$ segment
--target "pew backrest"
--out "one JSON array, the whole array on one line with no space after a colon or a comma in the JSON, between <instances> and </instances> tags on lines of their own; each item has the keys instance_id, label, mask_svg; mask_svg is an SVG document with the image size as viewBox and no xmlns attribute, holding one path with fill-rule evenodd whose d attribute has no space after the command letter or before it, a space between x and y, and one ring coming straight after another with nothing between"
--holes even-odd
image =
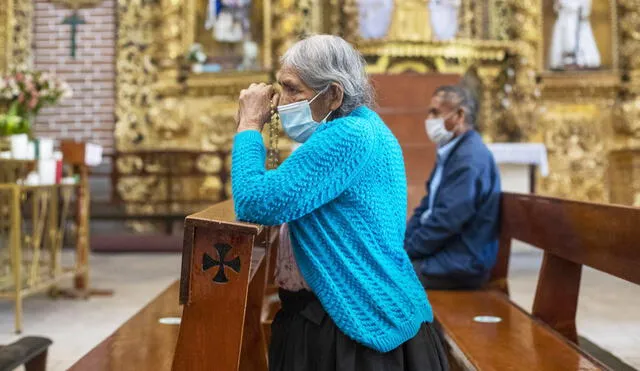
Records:
<instances>
[{"instance_id":1,"label":"pew backrest","mask_svg":"<svg viewBox=\"0 0 640 371\"><path fill-rule=\"evenodd\" d=\"M544 256L539 276L532 314L546 323L572 341L577 341L575 322L582 267L587 266L639 285L640 282L640 250L638 243L640 239L640 209L631 207L580 202L539 196L504 193L501 200L500 246L496 265L492 273L492 284L508 293L507 280L512 239L518 240L543 250Z\"/></svg>"}]
</instances>

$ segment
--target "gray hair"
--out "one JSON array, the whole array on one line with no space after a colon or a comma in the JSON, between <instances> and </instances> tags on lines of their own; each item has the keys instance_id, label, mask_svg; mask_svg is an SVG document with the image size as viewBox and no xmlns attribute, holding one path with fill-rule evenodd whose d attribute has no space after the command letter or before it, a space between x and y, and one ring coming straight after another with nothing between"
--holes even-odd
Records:
<instances>
[{"instance_id":1,"label":"gray hair","mask_svg":"<svg viewBox=\"0 0 640 371\"><path fill-rule=\"evenodd\" d=\"M304 39L294 44L281 58L281 66L293 68L304 83L311 88L318 92L335 82L341 86L344 92L342 104L331 116L335 118L346 116L359 106L364 105L369 107L373 106L374 96L372 88L365 70L366 62L360 53L351 45L340 37L331 35L316 35Z\"/></svg>"},{"instance_id":2,"label":"gray hair","mask_svg":"<svg viewBox=\"0 0 640 371\"><path fill-rule=\"evenodd\" d=\"M478 103L473 93L468 89L463 86L457 85L448 85L444 86L441 86L437 88L433 95L441 95L445 101L451 103L453 106L461 108L465 113L466 123L469 127L473 128L475 127L478 114Z\"/></svg>"}]
</instances>

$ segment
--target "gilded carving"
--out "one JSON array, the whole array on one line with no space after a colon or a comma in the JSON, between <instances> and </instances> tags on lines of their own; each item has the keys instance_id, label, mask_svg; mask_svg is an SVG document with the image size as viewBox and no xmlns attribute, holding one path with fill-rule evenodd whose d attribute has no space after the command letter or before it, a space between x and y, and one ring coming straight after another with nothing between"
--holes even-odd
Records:
<instances>
[{"instance_id":1,"label":"gilded carving","mask_svg":"<svg viewBox=\"0 0 640 371\"><path fill-rule=\"evenodd\" d=\"M622 68L628 71L640 70L640 0L618 0L619 12L619 22L621 42L620 43L620 51Z\"/></svg>"},{"instance_id":2,"label":"gilded carving","mask_svg":"<svg viewBox=\"0 0 640 371\"><path fill-rule=\"evenodd\" d=\"M221 171L223 166L223 163L220 157L215 155L201 155L197 160L196 165L197 169L204 173L209 173L213 174L217 173Z\"/></svg>"},{"instance_id":3,"label":"gilded carving","mask_svg":"<svg viewBox=\"0 0 640 371\"><path fill-rule=\"evenodd\" d=\"M14 0L14 12L13 35L13 58L12 62L14 65L31 66L32 64L32 44L33 32L32 28L34 12L34 8L33 1Z\"/></svg>"},{"instance_id":4,"label":"gilded carving","mask_svg":"<svg viewBox=\"0 0 640 371\"><path fill-rule=\"evenodd\" d=\"M30 1L2 0L0 8L0 73L5 72L14 66L24 66L29 67L32 63L32 37L33 39L32 25L34 10L33 3Z\"/></svg>"},{"instance_id":5,"label":"gilded carving","mask_svg":"<svg viewBox=\"0 0 640 371\"><path fill-rule=\"evenodd\" d=\"M188 112L188 108L186 102L180 99L170 97L160 101L159 103L149 109L148 117L150 126L151 133L153 134L152 139L153 143L171 142L189 135L190 129L188 122L191 112Z\"/></svg>"},{"instance_id":6,"label":"gilded carving","mask_svg":"<svg viewBox=\"0 0 640 371\"><path fill-rule=\"evenodd\" d=\"M175 68L178 58L182 56L186 49L182 41L183 35L186 29L193 29L194 24L186 24L183 12L184 8L184 1L166 0L160 0L161 7L158 22L158 29L160 36L158 39L160 46L157 50L157 58L161 61L160 64L163 68Z\"/></svg>"},{"instance_id":7,"label":"gilded carving","mask_svg":"<svg viewBox=\"0 0 640 371\"><path fill-rule=\"evenodd\" d=\"M457 36L458 38L471 39L474 37L474 25L475 15L473 11L475 7L474 5L475 1L471 0L465 0L461 2L461 6L458 18L459 22L459 28Z\"/></svg>"},{"instance_id":8,"label":"gilded carving","mask_svg":"<svg viewBox=\"0 0 640 371\"><path fill-rule=\"evenodd\" d=\"M559 105L552 108L545 116L542 124L544 136L544 142L547 147L551 174L546 178L541 178L540 186L540 193L566 198L595 202L604 202L608 201L606 186L606 164L607 152L606 141L603 140L610 117L607 113L603 113L598 105Z\"/></svg>"},{"instance_id":9,"label":"gilded carving","mask_svg":"<svg viewBox=\"0 0 640 371\"><path fill-rule=\"evenodd\" d=\"M613 123L613 128L621 135L634 137L640 140L640 98L623 100L615 104L613 112L614 116Z\"/></svg>"},{"instance_id":10,"label":"gilded carving","mask_svg":"<svg viewBox=\"0 0 640 371\"><path fill-rule=\"evenodd\" d=\"M358 37L358 0L276 0L263 10L273 16L265 41L270 58L276 60L300 37L313 32L328 32L341 35L354 42L370 63L369 73L467 73L467 78L473 80L482 104L480 118L485 139L495 141L542 141L548 144L552 175L540 184L543 193L594 200L607 200L604 182L607 152L614 146L624 148L640 145L628 138L640 138L640 109L638 99L640 92L640 0L618 0L618 22L612 22L612 31L620 35L620 65L627 80L621 81L618 71L590 74L587 80L574 75L554 76L542 75L542 4L540 0L489 0L485 2L462 1L458 39L451 42L432 42L425 0L397 0L389 35L385 40L365 41ZM240 90L253 82L270 82L271 63L266 64L266 70L258 73L190 74L180 67L181 56L193 40L194 21L191 16L195 1L155 0L119 0L118 64L117 147L121 152L165 149L216 152L197 156L189 166L206 175L172 184L197 196L225 197L231 194L229 178L221 174L229 172L229 152L235 125L236 99ZM162 171L150 162L125 159L116 166L135 176L117 188L119 192L131 192L137 203L150 193L166 194L168 185L151 175L134 175L141 171ZM579 117L561 107L571 107L583 116ZM137 210L148 210L149 205L132 205ZM172 203L165 210L174 210L179 206Z\"/></svg>"},{"instance_id":11,"label":"gilded carving","mask_svg":"<svg viewBox=\"0 0 640 371\"><path fill-rule=\"evenodd\" d=\"M488 5L489 31L488 29L489 38L495 40L506 40L510 39L509 30L509 20L512 16L511 8L508 5L509 0L490 0Z\"/></svg>"},{"instance_id":12,"label":"gilded carving","mask_svg":"<svg viewBox=\"0 0 640 371\"><path fill-rule=\"evenodd\" d=\"M149 131L147 113L158 101L155 85L158 79L158 70L154 60L154 51L157 46L157 42L155 38L155 24L159 11L155 3L143 1L118 0L118 22L116 95L116 113L115 146L120 151L130 151L149 144Z\"/></svg>"},{"instance_id":13,"label":"gilded carving","mask_svg":"<svg viewBox=\"0 0 640 371\"><path fill-rule=\"evenodd\" d=\"M273 2L273 27L272 31L273 59L278 62L279 59L293 43L308 31L309 24L305 25L305 17L300 2L293 0L280 0ZM306 8L307 15L310 11L310 8Z\"/></svg>"},{"instance_id":14,"label":"gilded carving","mask_svg":"<svg viewBox=\"0 0 640 371\"><path fill-rule=\"evenodd\" d=\"M226 115L222 112L219 112L212 115L202 115L200 118L200 122L202 129L202 148L209 150L223 150L230 151L233 133L234 133L236 124L235 119L235 112L229 110Z\"/></svg>"},{"instance_id":15,"label":"gilded carving","mask_svg":"<svg viewBox=\"0 0 640 371\"><path fill-rule=\"evenodd\" d=\"M430 23L429 8L424 0L405 0L403 1L396 1L391 22L386 40L393 41L428 41L432 39L432 31Z\"/></svg>"},{"instance_id":16,"label":"gilded carving","mask_svg":"<svg viewBox=\"0 0 640 371\"><path fill-rule=\"evenodd\" d=\"M115 164L117 168L119 173L124 174L132 174L141 172L144 167L144 162L140 156L132 155L122 156L118 158Z\"/></svg>"},{"instance_id":17,"label":"gilded carving","mask_svg":"<svg viewBox=\"0 0 640 371\"><path fill-rule=\"evenodd\" d=\"M14 4L14 0L2 0L2 6L0 6L0 73L6 72L9 68L12 59L13 43L13 27L15 19L13 15Z\"/></svg>"}]
</instances>

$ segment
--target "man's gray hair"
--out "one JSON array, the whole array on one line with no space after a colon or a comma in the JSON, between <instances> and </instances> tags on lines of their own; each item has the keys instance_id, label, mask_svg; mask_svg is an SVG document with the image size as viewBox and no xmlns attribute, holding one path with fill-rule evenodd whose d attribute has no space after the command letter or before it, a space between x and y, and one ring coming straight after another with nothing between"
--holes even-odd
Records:
<instances>
[{"instance_id":1,"label":"man's gray hair","mask_svg":"<svg viewBox=\"0 0 640 371\"><path fill-rule=\"evenodd\" d=\"M287 51L281 59L281 66L293 68L304 83L311 88L318 92L334 82L340 85L344 91L342 104L332 115L333 119L347 115L360 105L371 107L374 101L372 88L365 70L366 62L360 53L351 45L343 39L337 36L327 35L315 35L297 42Z\"/></svg>"},{"instance_id":2,"label":"man's gray hair","mask_svg":"<svg viewBox=\"0 0 640 371\"><path fill-rule=\"evenodd\" d=\"M451 104L455 107L459 107L465 112L466 122L472 128L476 126L476 124L478 113L478 103L473 93L468 89L460 85L445 85L447 86L442 86L436 89L434 96L440 95L443 99Z\"/></svg>"}]
</instances>

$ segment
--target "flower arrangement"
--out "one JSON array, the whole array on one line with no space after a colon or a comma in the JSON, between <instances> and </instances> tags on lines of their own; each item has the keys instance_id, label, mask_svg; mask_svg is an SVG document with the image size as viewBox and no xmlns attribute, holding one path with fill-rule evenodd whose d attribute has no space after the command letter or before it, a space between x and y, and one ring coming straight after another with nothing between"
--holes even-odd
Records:
<instances>
[{"instance_id":1,"label":"flower arrangement","mask_svg":"<svg viewBox=\"0 0 640 371\"><path fill-rule=\"evenodd\" d=\"M201 44L197 43L194 43L190 48L186 55L186 60L191 63L203 64L207 60L207 56L204 52Z\"/></svg>"},{"instance_id":2,"label":"flower arrangement","mask_svg":"<svg viewBox=\"0 0 640 371\"><path fill-rule=\"evenodd\" d=\"M54 105L62 99L70 98L73 92L67 83L46 72L35 71L19 68L4 76L0 77L0 102L9 107L8 111L0 116L0 135L7 135L21 133L29 133L32 117L38 113L40 109L46 105Z\"/></svg>"}]
</instances>

